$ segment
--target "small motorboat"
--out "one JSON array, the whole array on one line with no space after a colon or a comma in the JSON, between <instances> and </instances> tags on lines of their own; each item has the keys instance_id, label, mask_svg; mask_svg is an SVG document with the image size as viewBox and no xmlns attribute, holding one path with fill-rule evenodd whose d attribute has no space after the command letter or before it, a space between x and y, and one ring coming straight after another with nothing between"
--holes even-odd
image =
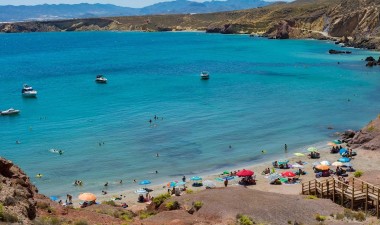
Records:
<instances>
[{"instance_id":1,"label":"small motorboat","mask_svg":"<svg viewBox=\"0 0 380 225\"><path fill-rule=\"evenodd\" d=\"M106 78L102 75L97 75L96 78L95 82L96 81L98 83L107 83L107 78Z\"/></svg>"},{"instance_id":2,"label":"small motorboat","mask_svg":"<svg viewBox=\"0 0 380 225\"><path fill-rule=\"evenodd\" d=\"M15 115L20 113L20 110L16 110L12 108L10 108L10 109L2 111L0 111L0 114L3 115Z\"/></svg>"},{"instance_id":3,"label":"small motorboat","mask_svg":"<svg viewBox=\"0 0 380 225\"><path fill-rule=\"evenodd\" d=\"M25 97L33 97L35 98L37 94L37 91L35 90L30 86L26 84L24 84L23 87L22 92L22 96Z\"/></svg>"},{"instance_id":4,"label":"small motorboat","mask_svg":"<svg viewBox=\"0 0 380 225\"><path fill-rule=\"evenodd\" d=\"M208 80L209 78L209 73L206 71L202 71L200 75L201 79L204 80Z\"/></svg>"}]
</instances>

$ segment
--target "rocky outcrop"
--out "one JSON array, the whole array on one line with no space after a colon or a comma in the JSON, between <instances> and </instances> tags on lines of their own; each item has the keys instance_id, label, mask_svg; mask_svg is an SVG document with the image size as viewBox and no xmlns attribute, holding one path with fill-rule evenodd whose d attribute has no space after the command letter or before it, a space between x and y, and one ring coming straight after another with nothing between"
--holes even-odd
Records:
<instances>
[{"instance_id":1,"label":"rocky outcrop","mask_svg":"<svg viewBox=\"0 0 380 225\"><path fill-rule=\"evenodd\" d=\"M372 121L366 126L354 135L354 137L348 143L354 148L359 148L370 150L380 150L380 116L379 116L374 120Z\"/></svg>"},{"instance_id":2,"label":"rocky outcrop","mask_svg":"<svg viewBox=\"0 0 380 225\"><path fill-rule=\"evenodd\" d=\"M20 222L25 224L29 224L36 216L36 203L33 198L38 191L36 187L32 184L30 180L22 170L10 161L0 157L0 221L7 222Z\"/></svg>"}]
</instances>

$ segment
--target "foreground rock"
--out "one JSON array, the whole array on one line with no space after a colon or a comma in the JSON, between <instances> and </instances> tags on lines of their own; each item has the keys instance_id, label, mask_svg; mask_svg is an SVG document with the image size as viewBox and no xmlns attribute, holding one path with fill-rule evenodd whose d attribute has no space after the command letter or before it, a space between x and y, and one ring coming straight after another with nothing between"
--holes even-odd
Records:
<instances>
[{"instance_id":1,"label":"foreground rock","mask_svg":"<svg viewBox=\"0 0 380 225\"><path fill-rule=\"evenodd\" d=\"M33 198L38 192L37 188L32 184L30 180L22 170L17 166L12 163L12 162L0 157L0 205L2 213L2 216L0 217L0 221L7 222L19 222L27 224L36 217L36 202Z\"/></svg>"},{"instance_id":2,"label":"foreground rock","mask_svg":"<svg viewBox=\"0 0 380 225\"><path fill-rule=\"evenodd\" d=\"M368 150L376 150L380 149L380 116L379 116L374 120L372 121L366 126L358 132L355 135L349 143L353 148L360 148Z\"/></svg>"}]
</instances>

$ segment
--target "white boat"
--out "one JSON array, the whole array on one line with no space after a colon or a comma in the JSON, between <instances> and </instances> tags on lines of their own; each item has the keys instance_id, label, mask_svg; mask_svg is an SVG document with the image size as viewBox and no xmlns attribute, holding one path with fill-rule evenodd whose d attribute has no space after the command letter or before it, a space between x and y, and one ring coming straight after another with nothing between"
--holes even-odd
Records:
<instances>
[{"instance_id":1,"label":"white boat","mask_svg":"<svg viewBox=\"0 0 380 225\"><path fill-rule=\"evenodd\" d=\"M26 84L24 84L23 87L22 92L22 96L25 97L36 97L37 93L37 91L35 90L30 86Z\"/></svg>"},{"instance_id":2,"label":"white boat","mask_svg":"<svg viewBox=\"0 0 380 225\"><path fill-rule=\"evenodd\" d=\"M208 80L209 78L209 73L206 71L202 71L200 75L201 79L204 80Z\"/></svg>"},{"instance_id":3,"label":"white boat","mask_svg":"<svg viewBox=\"0 0 380 225\"><path fill-rule=\"evenodd\" d=\"M98 83L107 83L107 78L106 78L102 75L97 75L96 78L95 82L96 81Z\"/></svg>"},{"instance_id":4,"label":"white boat","mask_svg":"<svg viewBox=\"0 0 380 225\"><path fill-rule=\"evenodd\" d=\"M0 111L0 114L3 115L14 115L19 114L20 110L16 110L12 108L10 108L10 109L2 111Z\"/></svg>"}]
</instances>

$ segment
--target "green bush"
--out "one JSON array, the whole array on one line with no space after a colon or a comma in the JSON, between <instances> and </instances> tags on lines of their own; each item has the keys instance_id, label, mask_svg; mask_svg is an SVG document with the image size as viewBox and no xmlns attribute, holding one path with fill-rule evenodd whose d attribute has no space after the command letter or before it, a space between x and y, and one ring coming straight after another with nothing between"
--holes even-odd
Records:
<instances>
[{"instance_id":1,"label":"green bush","mask_svg":"<svg viewBox=\"0 0 380 225\"><path fill-rule=\"evenodd\" d=\"M37 208L45 210L49 208L50 205L48 203L44 202L37 202L37 206L36 204Z\"/></svg>"},{"instance_id":2,"label":"green bush","mask_svg":"<svg viewBox=\"0 0 380 225\"><path fill-rule=\"evenodd\" d=\"M351 219L351 221L354 217L354 212L349 209L344 209L344 215L347 219Z\"/></svg>"},{"instance_id":3,"label":"green bush","mask_svg":"<svg viewBox=\"0 0 380 225\"><path fill-rule=\"evenodd\" d=\"M116 203L112 200L108 200L110 201L102 201L101 204L104 204L112 206L116 206Z\"/></svg>"},{"instance_id":4,"label":"green bush","mask_svg":"<svg viewBox=\"0 0 380 225\"><path fill-rule=\"evenodd\" d=\"M172 202L167 202L165 206L167 209L172 210L176 210L180 208L180 203L179 205L178 201L173 201L175 202L170 201Z\"/></svg>"},{"instance_id":5,"label":"green bush","mask_svg":"<svg viewBox=\"0 0 380 225\"><path fill-rule=\"evenodd\" d=\"M165 200L170 198L171 196L170 194L166 193L167 194L162 194L154 198L153 197L153 202L155 205L157 209Z\"/></svg>"},{"instance_id":6,"label":"green bush","mask_svg":"<svg viewBox=\"0 0 380 225\"><path fill-rule=\"evenodd\" d=\"M344 215L344 214L343 214L340 213L336 214L335 218L338 220L343 220L345 216Z\"/></svg>"},{"instance_id":7,"label":"green bush","mask_svg":"<svg viewBox=\"0 0 380 225\"><path fill-rule=\"evenodd\" d=\"M363 175L363 171L357 170L359 171L354 172L354 177L359 178L357 177L361 177Z\"/></svg>"},{"instance_id":8,"label":"green bush","mask_svg":"<svg viewBox=\"0 0 380 225\"><path fill-rule=\"evenodd\" d=\"M237 217L237 221L238 225L254 225L254 223L252 219L253 218L248 217L250 216L238 214Z\"/></svg>"},{"instance_id":9,"label":"green bush","mask_svg":"<svg viewBox=\"0 0 380 225\"><path fill-rule=\"evenodd\" d=\"M35 220L33 224L36 225L58 225L62 224L62 221L56 217L40 217Z\"/></svg>"},{"instance_id":10,"label":"green bush","mask_svg":"<svg viewBox=\"0 0 380 225\"><path fill-rule=\"evenodd\" d=\"M140 219L145 219L156 214L155 212L151 211L140 211L139 216Z\"/></svg>"},{"instance_id":11,"label":"green bush","mask_svg":"<svg viewBox=\"0 0 380 225\"><path fill-rule=\"evenodd\" d=\"M317 214L315 218L316 218L316 220L321 222L326 220L326 216L324 216Z\"/></svg>"},{"instance_id":12,"label":"green bush","mask_svg":"<svg viewBox=\"0 0 380 225\"><path fill-rule=\"evenodd\" d=\"M186 189L186 194L191 194L195 192L191 189Z\"/></svg>"},{"instance_id":13,"label":"green bush","mask_svg":"<svg viewBox=\"0 0 380 225\"><path fill-rule=\"evenodd\" d=\"M203 205L203 202L199 201L197 201L193 203L194 208L198 211Z\"/></svg>"},{"instance_id":14,"label":"green bush","mask_svg":"<svg viewBox=\"0 0 380 225\"><path fill-rule=\"evenodd\" d=\"M372 132L376 130L376 128L372 125L368 127L367 130L368 132Z\"/></svg>"}]
</instances>

